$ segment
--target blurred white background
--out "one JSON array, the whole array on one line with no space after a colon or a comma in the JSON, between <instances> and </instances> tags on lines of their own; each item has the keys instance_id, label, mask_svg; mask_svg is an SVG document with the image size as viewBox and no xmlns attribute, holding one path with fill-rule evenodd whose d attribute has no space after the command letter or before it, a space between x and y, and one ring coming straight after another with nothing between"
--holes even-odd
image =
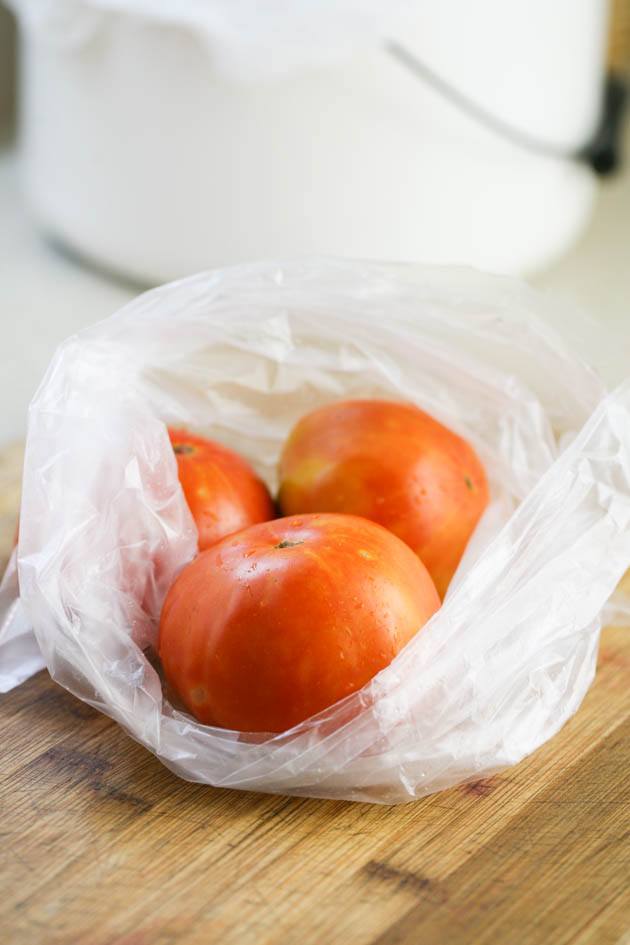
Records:
<instances>
[{"instance_id":1,"label":"blurred white background","mask_svg":"<svg viewBox=\"0 0 630 945\"><path fill-rule=\"evenodd\" d=\"M556 326L597 367L611 386L630 373L630 163L625 159L618 174L600 180L570 161L560 161L553 157L533 156L530 168L521 151L486 130L480 131L467 116L444 119L432 98L433 143L439 146L441 133L455 155L452 171L463 187L458 163L468 155L478 161L476 186L472 174L468 188L480 187L483 174L485 193L472 195L481 211L486 206L490 222L479 219L466 237L450 242L448 228L455 229L457 206L449 202L448 186L443 188L444 224L447 238L423 244L424 234L418 230L419 259L430 257L459 261L500 260L501 245L513 247L512 257L505 255L506 264L489 268L525 269L533 283L570 304L558 306ZM76 245L86 233L85 255L98 259L102 268L86 265L43 233L35 220L52 215L43 231L54 232L59 195L66 197L81 169L80 161L70 174L66 152L54 147L57 129L51 119L54 108L37 90L37 82L32 78L26 123L28 133L22 144L39 151L40 163L29 158L30 187L25 185L24 150L14 132L14 89L15 28L11 17L0 1L0 330L0 446L24 437L27 406L57 343L86 325L107 316L139 291L138 284L105 275L109 263L119 271L123 265L105 239L99 246L99 221L110 198L93 191L94 200L83 199L75 211L74 230L65 242ZM140 244L148 235L140 220L135 233L132 216L122 215L130 275L159 270L173 274L156 251L144 264ZM207 253L207 267L239 257L239 244L232 242L223 254L213 235L213 251ZM180 236L171 220L171 243L162 239L158 250L168 253L169 244L186 250L187 222L183 220ZM624 34L607 60L623 71L627 47ZM528 210L527 187L539 188L544 180L546 191L540 194L535 218ZM236 205L232 219L229 200L223 208L238 235L248 227ZM308 134L319 140L321 162L326 154L316 120L302 128L308 150ZM46 154L66 155L50 181L46 181ZM529 233L530 249L522 251L523 266L518 266L519 227ZM111 91L99 73L93 81L101 86L102 102L97 95L92 99L96 111ZM586 0L573 6L572 22L594 7ZM178 192L184 200L185 183L180 180L173 183L172 203L176 214ZM532 64L532 85L541 80L543 61ZM258 108L272 108L273 94L262 100L258 92ZM284 248L277 226L269 246ZM318 85L308 92L312 109L321 90ZM396 205L401 220L410 213L405 202ZM349 256L359 238L348 230ZM556 244L549 243L547 265L542 248L551 233ZM183 274L189 250L173 268ZM430 211L439 214L441 205L433 193ZM490 183L500 178L502 190L493 196ZM515 202L507 209L500 205L511 191ZM143 182L130 180L126 199ZM258 255L267 255L262 229L260 241ZM203 231L195 240L204 259ZM502 157L491 171L495 145ZM134 147L134 128L127 128L130 148ZM195 121L194 98L186 121ZM383 222L383 246L387 249L387 229ZM619 30L627 30L627 9ZM594 66L585 52L585 70ZM626 126L626 151L630 150L630 135ZM205 220L212 216L202 209L198 213ZM160 131L167 139L171 131L166 126ZM103 189L109 186L104 165ZM162 186L157 175L150 186ZM407 252L386 254L405 258ZM309 232L308 219L302 223L305 232ZM269 89L269 79L259 87ZM357 135L368 132L357 126ZM42 142L42 128L49 137ZM357 141L358 162L362 152ZM196 81L191 72L186 81ZM238 192L238 177L232 187ZM343 72L346 83L351 73Z\"/></svg>"}]
</instances>

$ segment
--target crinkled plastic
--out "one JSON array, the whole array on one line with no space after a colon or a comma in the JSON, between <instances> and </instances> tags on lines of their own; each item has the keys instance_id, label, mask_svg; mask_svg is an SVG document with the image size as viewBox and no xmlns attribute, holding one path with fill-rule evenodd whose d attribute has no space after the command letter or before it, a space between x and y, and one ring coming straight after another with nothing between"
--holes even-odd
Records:
<instances>
[{"instance_id":1,"label":"crinkled plastic","mask_svg":"<svg viewBox=\"0 0 630 945\"><path fill-rule=\"evenodd\" d=\"M45 663L57 682L116 720L179 776L224 787L389 803L402 802L511 766L551 737L578 707L594 675L602 610L630 562L630 383L608 397L593 372L572 356L538 317L549 303L519 283L463 270L321 260L244 266L195 276L142 295L113 316L61 345L30 408L17 565L21 598L9 606L0 625L0 659L20 681L34 655L25 627L32 624ZM361 691L281 736L250 736L204 726L168 703L149 653L162 601L170 581L195 553L196 532L182 494L165 423L188 426L242 451L274 488L276 459L287 431L303 412L337 398L374 396L411 400L472 441L489 473L493 500L468 548L443 607L392 663ZM23 672L14 657L24 645Z\"/></svg>"},{"instance_id":2,"label":"crinkled plastic","mask_svg":"<svg viewBox=\"0 0 630 945\"><path fill-rule=\"evenodd\" d=\"M376 47L396 35L404 35L409 22L417 24L418 10L414 0L391 0L386 4L372 0L264 0L166 0L7 0L29 29L37 30L52 41L67 46L75 46L89 41L106 27L108 15L125 13L137 19L183 28L193 32L207 46L213 68L232 77L247 79L279 76L300 68L319 67L347 59L359 51Z\"/></svg>"}]
</instances>

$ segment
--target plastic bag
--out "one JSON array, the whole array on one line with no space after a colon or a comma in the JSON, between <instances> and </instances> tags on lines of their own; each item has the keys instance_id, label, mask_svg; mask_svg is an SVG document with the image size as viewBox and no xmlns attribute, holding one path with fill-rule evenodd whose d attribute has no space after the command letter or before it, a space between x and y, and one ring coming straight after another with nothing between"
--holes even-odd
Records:
<instances>
[{"instance_id":1,"label":"plastic bag","mask_svg":"<svg viewBox=\"0 0 630 945\"><path fill-rule=\"evenodd\" d=\"M42 657L29 621L25 614L19 595L17 568L17 555L14 551L0 583L0 693L7 692L45 667L45 663Z\"/></svg>"},{"instance_id":2,"label":"plastic bag","mask_svg":"<svg viewBox=\"0 0 630 945\"><path fill-rule=\"evenodd\" d=\"M65 46L75 46L88 42L105 28L108 16L124 14L143 20L186 29L194 33L207 48L213 68L232 78L248 80L285 75L296 69L322 67L348 59L359 51L378 47L388 38L405 35L409 23L418 23L418 9L414 0L391 0L386 6L377 0L286 0L207 0L157 0L7 0L28 27Z\"/></svg>"},{"instance_id":3,"label":"plastic bag","mask_svg":"<svg viewBox=\"0 0 630 945\"><path fill-rule=\"evenodd\" d=\"M145 293L114 316L62 344L30 408L18 555L20 606L33 627L46 665L57 682L112 717L180 776L223 787L390 803L406 801L513 764L550 738L578 707L594 675L602 609L630 561L630 384L607 398L599 380L536 317L548 303L521 284L464 270L323 261L243 266L197 276ZM442 609L387 668L361 691L281 736L250 736L203 726L165 701L158 673L143 650L154 641L161 602L172 579L195 552L196 533L179 485L165 423L183 425L219 439L249 457L273 489L281 442L300 414L334 398L374 396L412 400L475 444L489 475L493 499L465 554ZM11 622L0 623L0 661Z\"/></svg>"}]
</instances>

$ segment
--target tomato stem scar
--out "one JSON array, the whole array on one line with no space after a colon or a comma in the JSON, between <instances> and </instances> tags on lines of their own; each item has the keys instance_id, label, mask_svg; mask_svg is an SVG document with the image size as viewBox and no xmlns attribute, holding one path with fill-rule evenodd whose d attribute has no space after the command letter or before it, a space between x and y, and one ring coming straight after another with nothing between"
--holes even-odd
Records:
<instances>
[{"instance_id":1,"label":"tomato stem scar","mask_svg":"<svg viewBox=\"0 0 630 945\"><path fill-rule=\"evenodd\" d=\"M473 484L471 478L465 475L464 480L465 481L467 488L471 491L473 491Z\"/></svg>"},{"instance_id":2,"label":"tomato stem scar","mask_svg":"<svg viewBox=\"0 0 630 945\"><path fill-rule=\"evenodd\" d=\"M175 454L189 454L194 452L195 450L193 446L186 444L177 444L173 446Z\"/></svg>"},{"instance_id":3,"label":"tomato stem scar","mask_svg":"<svg viewBox=\"0 0 630 945\"><path fill-rule=\"evenodd\" d=\"M280 549L289 547L293 547L302 544L303 542L302 540L298 541L283 540L275 546L276 549Z\"/></svg>"}]
</instances>

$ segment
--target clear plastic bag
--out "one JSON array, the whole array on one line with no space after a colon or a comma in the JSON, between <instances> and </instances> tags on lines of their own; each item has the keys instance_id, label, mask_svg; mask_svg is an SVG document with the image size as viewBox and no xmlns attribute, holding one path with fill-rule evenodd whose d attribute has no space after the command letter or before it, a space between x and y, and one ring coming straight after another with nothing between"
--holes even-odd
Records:
<instances>
[{"instance_id":1,"label":"clear plastic bag","mask_svg":"<svg viewBox=\"0 0 630 945\"><path fill-rule=\"evenodd\" d=\"M550 738L578 707L594 675L602 610L630 561L630 383L608 397L594 373L573 357L537 316L550 304L523 285L470 271L322 260L242 266L194 277L151 291L60 347L30 408L17 567L22 600L0 614L0 662L20 639L28 662L25 620L32 624L45 662L56 681L112 717L183 778L225 787L389 803L403 802L513 764ZM249 736L204 726L169 704L145 648L154 641L162 599L173 577L195 553L196 531L181 492L165 423L182 425L219 439L248 457L273 488L280 443L301 413L334 398L374 396L411 400L472 441L488 471L493 499L467 550L441 610L388 667L361 691L281 736Z\"/></svg>"}]
</instances>

